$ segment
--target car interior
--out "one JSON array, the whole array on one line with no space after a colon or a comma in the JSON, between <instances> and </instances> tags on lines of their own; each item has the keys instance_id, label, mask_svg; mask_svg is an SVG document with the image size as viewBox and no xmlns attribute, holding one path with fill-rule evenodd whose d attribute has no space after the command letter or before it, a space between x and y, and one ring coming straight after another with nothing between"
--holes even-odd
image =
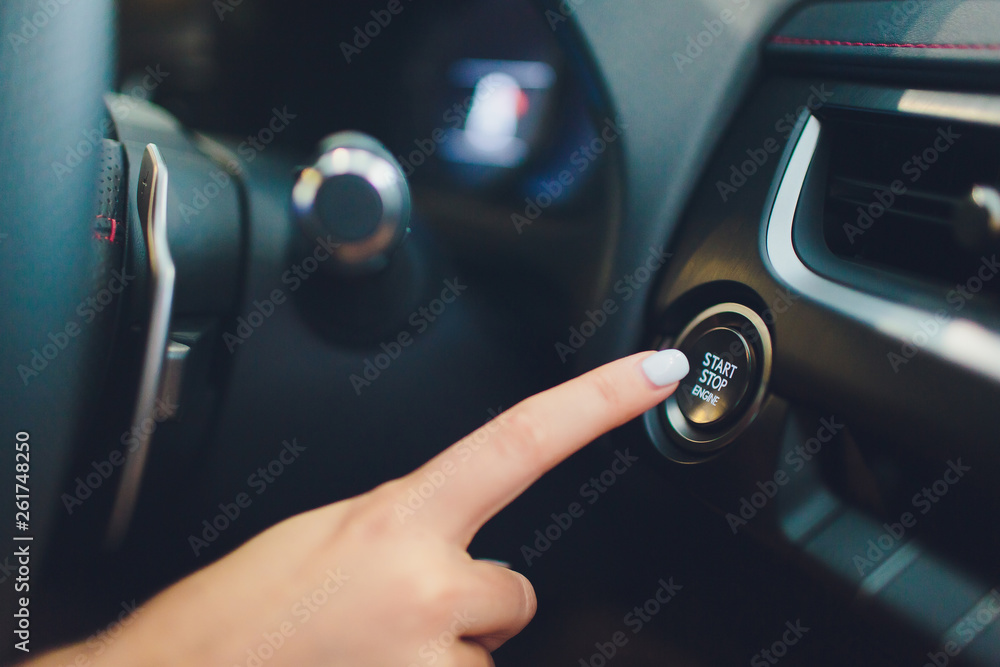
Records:
<instances>
[{"instance_id":1,"label":"car interior","mask_svg":"<svg viewBox=\"0 0 1000 667\"><path fill-rule=\"evenodd\" d=\"M2 408L4 513L0 564L3 616L14 625L0 651L7 665L30 656L16 649L19 613L30 603L31 653L85 638L100 644L134 607L286 517L359 494L406 473L530 395L633 352L674 347L686 352L692 370L667 402L598 440L551 471L487 524L468 549L473 557L503 561L532 580L539 599L535 621L493 654L497 665L1000 665L1000 182L1000 2L992 0L641 0L625 3L603 0L5 0L0 10L0 198ZM30 593L21 559L30 537Z\"/></svg>"}]
</instances>

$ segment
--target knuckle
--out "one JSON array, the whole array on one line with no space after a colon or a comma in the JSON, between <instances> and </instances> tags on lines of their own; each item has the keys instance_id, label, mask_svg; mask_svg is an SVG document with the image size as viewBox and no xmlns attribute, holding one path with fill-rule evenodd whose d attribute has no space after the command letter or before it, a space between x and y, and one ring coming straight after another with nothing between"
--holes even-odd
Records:
<instances>
[{"instance_id":1,"label":"knuckle","mask_svg":"<svg viewBox=\"0 0 1000 667\"><path fill-rule=\"evenodd\" d=\"M453 577L443 575L438 576L432 575L418 578L413 584L411 591L412 597L418 608L423 609L431 615L442 614L449 615L460 604L462 596L461 592L455 584Z\"/></svg>"},{"instance_id":2,"label":"knuckle","mask_svg":"<svg viewBox=\"0 0 1000 667\"><path fill-rule=\"evenodd\" d=\"M513 410L504 427L507 437L498 439L498 452L504 456L531 463L540 461L544 450L543 446L547 439L547 429L544 423L528 410Z\"/></svg>"},{"instance_id":3,"label":"knuckle","mask_svg":"<svg viewBox=\"0 0 1000 667\"><path fill-rule=\"evenodd\" d=\"M400 527L393 512L393 501L396 496L398 484L395 480L345 502L344 513L339 523L340 529L330 536L334 544L343 540L356 540L366 544L376 543L389 538L398 533Z\"/></svg>"},{"instance_id":4,"label":"knuckle","mask_svg":"<svg viewBox=\"0 0 1000 667\"><path fill-rule=\"evenodd\" d=\"M360 501L359 505L365 509L379 511L392 506L408 489L408 477L402 477L384 482L364 494L355 497L355 500Z\"/></svg>"},{"instance_id":5,"label":"knuckle","mask_svg":"<svg viewBox=\"0 0 1000 667\"><path fill-rule=\"evenodd\" d=\"M590 379L590 383L600 400L602 404L612 411L616 411L623 406L624 402L620 389L606 376L601 374L595 374Z\"/></svg>"}]
</instances>

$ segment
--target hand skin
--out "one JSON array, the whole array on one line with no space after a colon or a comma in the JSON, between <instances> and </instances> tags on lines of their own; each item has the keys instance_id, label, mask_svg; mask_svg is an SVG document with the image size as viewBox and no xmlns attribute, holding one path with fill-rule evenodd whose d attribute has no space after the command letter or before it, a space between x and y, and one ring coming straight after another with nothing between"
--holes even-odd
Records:
<instances>
[{"instance_id":1,"label":"hand skin","mask_svg":"<svg viewBox=\"0 0 1000 667\"><path fill-rule=\"evenodd\" d=\"M24 667L61 667L78 664L114 667L197 666L331 667L473 667L493 665L490 653L526 626L537 610L534 589L524 576L493 563L473 560L466 551L477 530L543 474L600 435L636 417L667 398L678 384L658 388L643 374L639 364L652 353L641 353L609 364L518 404L407 476L386 483L365 494L295 516L268 529L227 556L156 595L133 615L132 621L98 658L80 643L48 654ZM413 515L397 511L407 505L407 494L444 469L452 472Z\"/></svg>"}]
</instances>

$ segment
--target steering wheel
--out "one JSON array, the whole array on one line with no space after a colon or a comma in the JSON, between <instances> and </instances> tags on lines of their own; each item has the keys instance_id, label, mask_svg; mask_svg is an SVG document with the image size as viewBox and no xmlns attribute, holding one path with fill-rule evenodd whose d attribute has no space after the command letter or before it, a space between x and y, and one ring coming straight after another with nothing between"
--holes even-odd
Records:
<instances>
[{"instance_id":1,"label":"steering wheel","mask_svg":"<svg viewBox=\"0 0 1000 667\"><path fill-rule=\"evenodd\" d=\"M3 533L29 537L36 571L61 504L59 498L64 473L102 406L120 298L104 303L114 271L121 268L124 248L117 220L100 213L97 188L100 154L109 124L102 95L110 88L115 49L114 14L111 0L39 3L26 0L9 0L0 9L3 44L0 59L0 87L3 91L0 149L0 187L5 208L0 229L0 253L4 269L0 278L0 298L6 317L1 345L3 406L0 417L5 445L2 469L5 488L15 491L23 501L15 524L14 503L4 502ZM28 455L15 462L14 443L29 443L17 449Z\"/></svg>"}]
</instances>

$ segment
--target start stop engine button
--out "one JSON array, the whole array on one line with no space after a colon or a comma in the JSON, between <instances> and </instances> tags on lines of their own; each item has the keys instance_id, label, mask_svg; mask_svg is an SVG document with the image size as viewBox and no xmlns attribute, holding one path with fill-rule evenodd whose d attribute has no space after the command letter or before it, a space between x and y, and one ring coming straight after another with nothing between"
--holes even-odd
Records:
<instances>
[{"instance_id":1,"label":"start stop engine button","mask_svg":"<svg viewBox=\"0 0 1000 667\"><path fill-rule=\"evenodd\" d=\"M647 412L644 417L646 428L656 448L671 460L684 463L698 462L729 445L748 429L758 416L767 397L772 365L772 343L767 325L756 311L739 303L727 302L710 307L696 316L677 334L668 333L659 340L661 347L673 346L685 353L690 363L690 372L681 381L677 390L661 405Z\"/></svg>"},{"instance_id":2,"label":"start stop engine button","mask_svg":"<svg viewBox=\"0 0 1000 667\"><path fill-rule=\"evenodd\" d=\"M738 331L728 327L715 327L682 346L691 364L691 373L681 382L676 396L677 404L685 418L693 425L705 427L719 424L738 411L748 391L753 375L754 354L752 348Z\"/></svg>"}]
</instances>

